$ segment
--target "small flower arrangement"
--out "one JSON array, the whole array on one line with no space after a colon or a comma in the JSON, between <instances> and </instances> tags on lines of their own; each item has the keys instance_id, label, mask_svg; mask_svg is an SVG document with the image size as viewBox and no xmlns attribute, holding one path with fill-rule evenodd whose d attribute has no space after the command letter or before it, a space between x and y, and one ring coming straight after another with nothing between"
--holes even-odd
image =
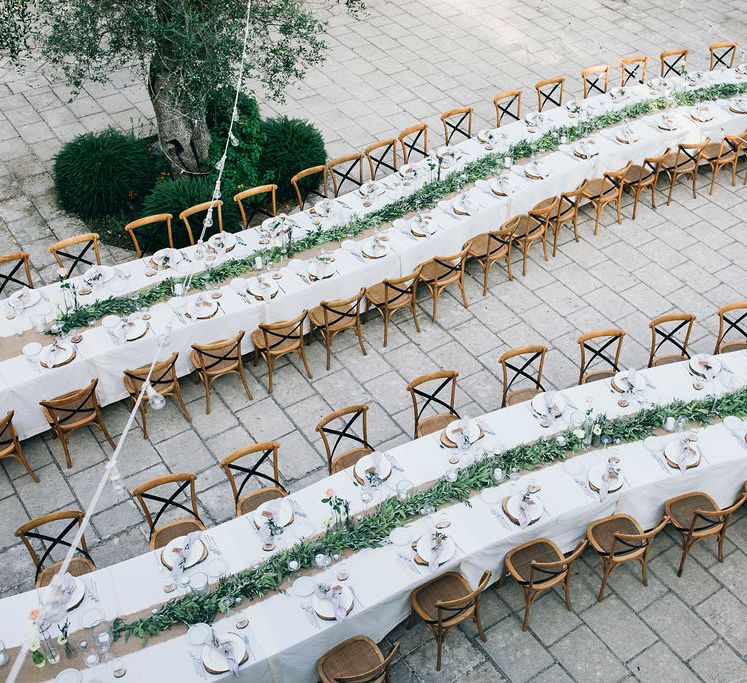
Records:
<instances>
[{"instance_id":1,"label":"small flower arrangement","mask_svg":"<svg viewBox=\"0 0 747 683\"><path fill-rule=\"evenodd\" d=\"M325 497L321 499L322 503L329 505L333 514L333 519L336 524L340 524L348 520L350 509L350 505L349 501L334 494L334 489L328 488L325 493Z\"/></svg>"}]
</instances>

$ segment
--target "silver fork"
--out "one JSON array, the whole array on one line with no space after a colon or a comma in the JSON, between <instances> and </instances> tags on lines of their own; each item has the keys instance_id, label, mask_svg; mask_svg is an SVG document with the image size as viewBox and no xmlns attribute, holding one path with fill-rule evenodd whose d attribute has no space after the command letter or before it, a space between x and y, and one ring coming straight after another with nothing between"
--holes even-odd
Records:
<instances>
[{"instance_id":1,"label":"silver fork","mask_svg":"<svg viewBox=\"0 0 747 683\"><path fill-rule=\"evenodd\" d=\"M91 591L91 596L95 603L100 603L99 595L96 583L94 579L90 577L89 583L89 587Z\"/></svg>"},{"instance_id":2,"label":"silver fork","mask_svg":"<svg viewBox=\"0 0 747 683\"><path fill-rule=\"evenodd\" d=\"M295 513L301 517L309 517L302 509L299 503L291 498L289 501L292 508Z\"/></svg>"},{"instance_id":3,"label":"silver fork","mask_svg":"<svg viewBox=\"0 0 747 683\"><path fill-rule=\"evenodd\" d=\"M308 617L311 622L317 629L317 630L321 630L321 626L315 613L311 606L307 606L301 605L302 610L306 613Z\"/></svg>"},{"instance_id":4,"label":"silver fork","mask_svg":"<svg viewBox=\"0 0 747 683\"><path fill-rule=\"evenodd\" d=\"M189 655L193 662L197 674L200 678L207 679L207 674L202 665L201 659L198 653L194 650L190 650Z\"/></svg>"}]
</instances>

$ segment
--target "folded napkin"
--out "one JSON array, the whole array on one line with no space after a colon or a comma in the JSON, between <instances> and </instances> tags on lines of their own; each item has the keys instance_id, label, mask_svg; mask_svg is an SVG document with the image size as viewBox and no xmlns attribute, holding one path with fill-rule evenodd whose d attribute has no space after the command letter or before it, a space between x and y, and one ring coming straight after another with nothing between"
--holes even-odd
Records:
<instances>
[{"instance_id":1,"label":"folded napkin","mask_svg":"<svg viewBox=\"0 0 747 683\"><path fill-rule=\"evenodd\" d=\"M605 471L602 475L601 479L601 483L599 491L600 502L604 502L608 494L610 485L608 473Z\"/></svg>"},{"instance_id":2,"label":"folded napkin","mask_svg":"<svg viewBox=\"0 0 747 683\"><path fill-rule=\"evenodd\" d=\"M190 532L186 537L182 547L174 547L172 550L173 561L171 575L177 582L184 571L186 563L189 557L192 545L197 542L201 535L201 531Z\"/></svg>"},{"instance_id":3,"label":"folded napkin","mask_svg":"<svg viewBox=\"0 0 747 683\"><path fill-rule=\"evenodd\" d=\"M518 519L520 527L525 527L529 524L530 518L528 513L530 508L530 503L527 501L525 501L522 496L519 503L518 514Z\"/></svg>"},{"instance_id":4,"label":"folded napkin","mask_svg":"<svg viewBox=\"0 0 747 683\"><path fill-rule=\"evenodd\" d=\"M343 603L343 594L342 590L332 590L330 594L329 600L333 607L335 619L338 622L343 620L348 616L347 611Z\"/></svg>"},{"instance_id":5,"label":"folded napkin","mask_svg":"<svg viewBox=\"0 0 747 683\"><path fill-rule=\"evenodd\" d=\"M230 671L233 675L237 677L239 673L239 669L237 659L234 653L234 644L230 641L226 641L219 646L218 650L225 658Z\"/></svg>"},{"instance_id":6,"label":"folded napkin","mask_svg":"<svg viewBox=\"0 0 747 683\"><path fill-rule=\"evenodd\" d=\"M685 472L687 469L686 463L687 461L688 452L690 449L690 447L686 445L681 445L677 452L678 452L677 464L681 472Z\"/></svg>"},{"instance_id":7,"label":"folded napkin","mask_svg":"<svg viewBox=\"0 0 747 683\"><path fill-rule=\"evenodd\" d=\"M555 417L557 410L557 397L556 392L552 391L547 391L544 395L547 415L551 417Z\"/></svg>"},{"instance_id":8,"label":"folded napkin","mask_svg":"<svg viewBox=\"0 0 747 683\"><path fill-rule=\"evenodd\" d=\"M50 368L53 367L56 361L56 356L58 348L54 343L44 349L41 354L41 360L42 364Z\"/></svg>"},{"instance_id":9,"label":"folded napkin","mask_svg":"<svg viewBox=\"0 0 747 683\"><path fill-rule=\"evenodd\" d=\"M633 390L636 388L637 382L637 371L633 368L629 368L627 375L627 382L630 389Z\"/></svg>"},{"instance_id":10,"label":"folded napkin","mask_svg":"<svg viewBox=\"0 0 747 683\"><path fill-rule=\"evenodd\" d=\"M381 476L382 474L383 453L378 451L374 450L370 455L374 470L377 475Z\"/></svg>"},{"instance_id":11,"label":"folded napkin","mask_svg":"<svg viewBox=\"0 0 747 683\"><path fill-rule=\"evenodd\" d=\"M434 539L431 556L429 563L429 569L434 570L438 568L439 564L439 559L442 549L442 544L441 539Z\"/></svg>"}]
</instances>

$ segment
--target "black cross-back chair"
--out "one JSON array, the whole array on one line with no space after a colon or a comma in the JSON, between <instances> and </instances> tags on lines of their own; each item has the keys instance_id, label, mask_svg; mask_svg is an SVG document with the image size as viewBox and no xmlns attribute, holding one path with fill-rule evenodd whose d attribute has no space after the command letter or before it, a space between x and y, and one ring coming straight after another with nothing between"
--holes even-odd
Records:
<instances>
[{"instance_id":1,"label":"black cross-back chair","mask_svg":"<svg viewBox=\"0 0 747 683\"><path fill-rule=\"evenodd\" d=\"M192 473L176 473L157 477L134 488L131 493L135 497L144 513L150 532L149 546L151 550L164 547L173 540L195 531L204 531L205 527L199 516L195 487L196 475ZM161 516L175 509L186 512L190 517L175 520L158 526ZM177 499L189 488L190 505L186 505ZM148 502L157 503L152 508L156 511L154 515Z\"/></svg>"},{"instance_id":2,"label":"black cross-back chair","mask_svg":"<svg viewBox=\"0 0 747 683\"><path fill-rule=\"evenodd\" d=\"M398 138L401 145L403 158L404 163L409 163L411 153L419 153L424 158L428 156L428 128L427 124L415 124L401 132ZM422 147L417 146L422 137ZM411 135L415 135L411 140Z\"/></svg>"},{"instance_id":3,"label":"black cross-back chair","mask_svg":"<svg viewBox=\"0 0 747 683\"><path fill-rule=\"evenodd\" d=\"M346 330L351 330L356 334L362 354L366 356L367 352L363 342L360 320L361 316L361 303L365 295L365 288L361 288L358 293L346 299L331 301L321 301L319 305L308 312L313 328L319 331L324 341L326 349L326 369L330 371L333 339L337 334Z\"/></svg>"},{"instance_id":4,"label":"black cross-back chair","mask_svg":"<svg viewBox=\"0 0 747 683\"><path fill-rule=\"evenodd\" d=\"M317 662L317 672L319 683L390 683L391 677L389 668L399 649L399 643L394 641L386 657L375 642L364 635L356 635L344 641L322 655Z\"/></svg>"},{"instance_id":5,"label":"black cross-back chair","mask_svg":"<svg viewBox=\"0 0 747 683\"><path fill-rule=\"evenodd\" d=\"M610 328L602 330L590 332L580 336L578 342L580 348L581 358L579 385L589 382L614 376L619 370L619 361L623 339L626 333L622 330L617 328ZM589 373L589 368L598 361L603 366L608 366L610 370L596 370ZM606 352L610 348L614 349L613 355Z\"/></svg>"},{"instance_id":6,"label":"black cross-back chair","mask_svg":"<svg viewBox=\"0 0 747 683\"><path fill-rule=\"evenodd\" d=\"M508 350L499 359L502 368L503 380L502 407L529 400L536 395L545 391L541 383L545 358L548 348L542 345L530 345ZM523 378L527 380L534 386L512 391L512 385ZM533 368L537 362L537 369ZM509 378L509 370L512 374Z\"/></svg>"},{"instance_id":7,"label":"black cross-back chair","mask_svg":"<svg viewBox=\"0 0 747 683\"><path fill-rule=\"evenodd\" d=\"M444 128L445 144L447 145L451 144L452 139L457 133L467 139L472 138L472 127L473 107L461 107L449 110L441 114L441 119ZM466 129L464 126L466 121Z\"/></svg>"},{"instance_id":8,"label":"black cross-back chair","mask_svg":"<svg viewBox=\"0 0 747 683\"><path fill-rule=\"evenodd\" d=\"M710 58L710 65L709 69L712 71L720 66L726 69L732 68L736 54L737 44L729 41L725 41L712 44L709 46Z\"/></svg>"},{"instance_id":9,"label":"black cross-back chair","mask_svg":"<svg viewBox=\"0 0 747 683\"><path fill-rule=\"evenodd\" d=\"M417 288L423 268L422 264L411 273L399 278L387 279L366 289L365 296L366 302L364 314L364 321L368 321L368 314L372 306L381 313L384 325L384 333L383 346L387 347L389 324L392 315L395 311L406 308L410 309L416 330L420 332L419 323L417 317Z\"/></svg>"},{"instance_id":10,"label":"black cross-back chair","mask_svg":"<svg viewBox=\"0 0 747 683\"><path fill-rule=\"evenodd\" d=\"M621 87L626 87L632 80L633 83L644 84L646 73L648 62L648 57L644 55L639 55L621 60Z\"/></svg>"},{"instance_id":11,"label":"black cross-back chair","mask_svg":"<svg viewBox=\"0 0 747 683\"><path fill-rule=\"evenodd\" d=\"M594 93L605 94L608 88L610 66L607 64L590 67L583 69L581 73L584 93L584 98L588 97Z\"/></svg>"},{"instance_id":12,"label":"black cross-back chair","mask_svg":"<svg viewBox=\"0 0 747 683\"><path fill-rule=\"evenodd\" d=\"M320 420L315 429L321 435L326 453L329 473L332 474L352 466L362 457L374 450L368 440L367 423L368 406L359 404L339 409L329 414ZM346 448L342 453L336 453L341 444ZM360 435L355 432L360 421Z\"/></svg>"},{"instance_id":13,"label":"black cross-back chair","mask_svg":"<svg viewBox=\"0 0 747 683\"><path fill-rule=\"evenodd\" d=\"M651 334L651 343L648 367L657 366L689 359L690 354L687 348L695 319L695 315L688 313L672 313L657 317L649 323ZM659 352L666 345L672 345L680 352L663 356L658 356Z\"/></svg>"},{"instance_id":14,"label":"black cross-back chair","mask_svg":"<svg viewBox=\"0 0 747 683\"><path fill-rule=\"evenodd\" d=\"M714 353L724 353L747 349L747 301L743 301L725 305L718 309L717 313L719 318L719 328ZM725 337L732 332L739 334L741 338L726 342Z\"/></svg>"},{"instance_id":15,"label":"black cross-back chair","mask_svg":"<svg viewBox=\"0 0 747 683\"><path fill-rule=\"evenodd\" d=\"M375 180L381 168L393 173L397 171L397 138L391 138L378 141L367 146L364 150L364 155L368 160L371 180ZM387 159L391 154L391 164Z\"/></svg>"},{"instance_id":16,"label":"black cross-back chair","mask_svg":"<svg viewBox=\"0 0 747 683\"><path fill-rule=\"evenodd\" d=\"M670 74L679 75L686 67L687 58L689 53L689 49L675 49L660 52L661 77L666 77Z\"/></svg>"},{"instance_id":17,"label":"black cross-back chair","mask_svg":"<svg viewBox=\"0 0 747 683\"><path fill-rule=\"evenodd\" d=\"M62 561L55 562L45 567L46 562L57 548L63 548L68 549L72 547L72 540L67 537L75 535L84 517L84 512L77 510L67 510L55 512L38 517L27 522L16 530L15 535L22 540L30 555L35 565L35 583L37 587L45 586L49 584L62 565ZM84 534L80 540L80 545L75 547L75 551L80 554L73 557L67 570L72 576L80 576L95 571L96 567L89 553ZM47 530L48 526L67 521L56 535ZM44 552L40 557L31 541L40 541Z\"/></svg>"},{"instance_id":18,"label":"black cross-back chair","mask_svg":"<svg viewBox=\"0 0 747 683\"><path fill-rule=\"evenodd\" d=\"M414 429L415 439L443 429L453 421L459 419L459 415L455 409L455 395L458 372L449 370L440 370L423 375L413 380L406 386L411 395L414 415ZM424 413L429 406L438 411L437 405L447 410L424 418ZM449 387L449 397L448 402L440 397L441 392ZM436 382L436 389L431 389ZM429 385L430 389L423 385Z\"/></svg>"},{"instance_id":19,"label":"black cross-back chair","mask_svg":"<svg viewBox=\"0 0 747 683\"><path fill-rule=\"evenodd\" d=\"M12 284L18 285L24 288L33 288L34 287L30 269L30 261L29 254L23 251L19 251L2 255L0 255L0 266L9 269L8 272L0 272L0 296L2 296L6 287ZM20 274L21 268L25 272L26 280L20 279Z\"/></svg>"},{"instance_id":20,"label":"black cross-back chair","mask_svg":"<svg viewBox=\"0 0 747 683\"><path fill-rule=\"evenodd\" d=\"M66 277L70 277L79 265L86 266L101 265L101 262L98 243L100 236L96 233L86 233L62 240L50 245L48 249L55 259L59 267L66 269ZM71 253L68 248L80 246L78 253ZM67 267L63 259L67 259L73 262ZM94 260L91 260L90 252L92 251Z\"/></svg>"},{"instance_id":21,"label":"black cross-back chair","mask_svg":"<svg viewBox=\"0 0 747 683\"><path fill-rule=\"evenodd\" d=\"M304 336L304 324L309 311L305 310L295 318L291 320L271 323L261 323L251 336L255 348L254 365L256 367L261 356L268 366L268 391L272 394L273 382L273 373L275 361L281 357L293 353L298 353L303 363L309 378L313 377L308 365L305 353Z\"/></svg>"},{"instance_id":22,"label":"black cross-back chair","mask_svg":"<svg viewBox=\"0 0 747 683\"><path fill-rule=\"evenodd\" d=\"M269 500L285 497L288 493L286 488L281 484L279 478L278 455L280 443L276 441L269 441L251 445L235 451L223 459L220 464L229 480L233 494L237 517L255 510L263 503ZM244 495L244 490L251 480L258 480L262 487ZM272 468L272 474L267 474L260 469L266 462L271 462Z\"/></svg>"},{"instance_id":23,"label":"black cross-back chair","mask_svg":"<svg viewBox=\"0 0 747 683\"><path fill-rule=\"evenodd\" d=\"M503 121L504 117L514 121L519 121L521 117L521 103L522 89L505 91L498 94L492 99L496 110L496 124L499 128Z\"/></svg>"},{"instance_id":24,"label":"black cross-back chair","mask_svg":"<svg viewBox=\"0 0 747 683\"><path fill-rule=\"evenodd\" d=\"M553 77L539 81L534 85L538 96L538 110L541 112L548 102L559 107L562 103L564 85L565 77Z\"/></svg>"},{"instance_id":25,"label":"black cross-back chair","mask_svg":"<svg viewBox=\"0 0 747 683\"><path fill-rule=\"evenodd\" d=\"M363 183L362 155L358 153L351 154L338 157L328 162L327 167L328 174L332 176L334 197L338 197L343 190L345 183L348 183L354 187L360 187Z\"/></svg>"}]
</instances>

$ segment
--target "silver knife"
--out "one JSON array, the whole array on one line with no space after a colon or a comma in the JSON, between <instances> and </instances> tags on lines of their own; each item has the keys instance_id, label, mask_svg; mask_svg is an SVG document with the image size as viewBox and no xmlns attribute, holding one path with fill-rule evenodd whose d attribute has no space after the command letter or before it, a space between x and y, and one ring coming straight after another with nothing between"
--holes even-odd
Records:
<instances>
[{"instance_id":1,"label":"silver knife","mask_svg":"<svg viewBox=\"0 0 747 683\"><path fill-rule=\"evenodd\" d=\"M395 458L388 453L385 453L385 456L389 462L392 467L396 470L401 472L404 471L403 469L396 460Z\"/></svg>"}]
</instances>

